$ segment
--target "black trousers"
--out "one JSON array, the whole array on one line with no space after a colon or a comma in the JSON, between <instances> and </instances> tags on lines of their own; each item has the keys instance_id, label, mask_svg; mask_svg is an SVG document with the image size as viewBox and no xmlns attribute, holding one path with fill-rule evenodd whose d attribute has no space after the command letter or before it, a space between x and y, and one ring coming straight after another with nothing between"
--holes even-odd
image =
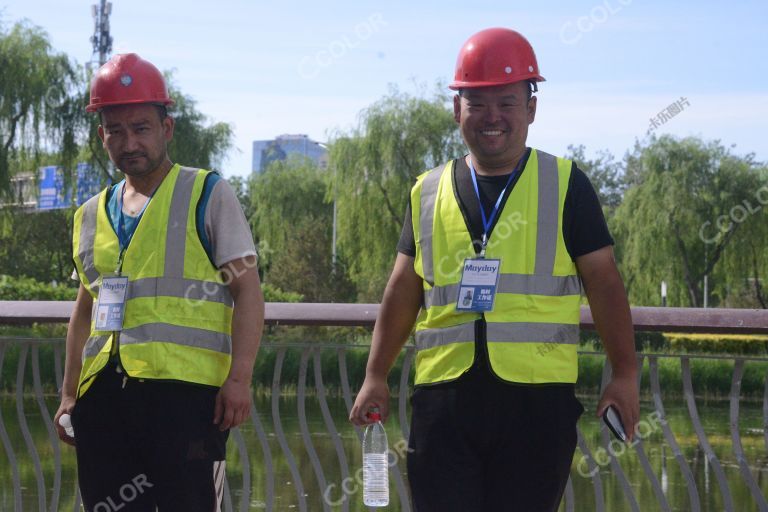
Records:
<instances>
[{"instance_id":1,"label":"black trousers","mask_svg":"<svg viewBox=\"0 0 768 512\"><path fill-rule=\"evenodd\" d=\"M499 511L556 512L566 485L577 441L576 423L584 409L575 396L573 385L515 385L500 381L483 365L474 367L455 382L415 388L412 397L412 418L407 462L408 474L414 508L418 512L494 512Z\"/></svg>"},{"instance_id":2,"label":"black trousers","mask_svg":"<svg viewBox=\"0 0 768 512\"><path fill-rule=\"evenodd\" d=\"M104 512L118 510L122 512L177 511L190 512L219 510L225 467L225 448L228 432L220 432L212 422L217 388L183 383L128 379L124 382L124 376L113 362L99 374L90 388L76 402L72 417L75 434L79 484L85 510L89 512Z\"/></svg>"}]
</instances>

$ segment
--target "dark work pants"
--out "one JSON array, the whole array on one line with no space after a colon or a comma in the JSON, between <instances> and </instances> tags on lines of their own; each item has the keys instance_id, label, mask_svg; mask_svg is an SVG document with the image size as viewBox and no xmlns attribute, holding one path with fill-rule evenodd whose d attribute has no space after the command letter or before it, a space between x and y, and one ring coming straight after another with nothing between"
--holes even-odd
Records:
<instances>
[{"instance_id":1,"label":"dark work pants","mask_svg":"<svg viewBox=\"0 0 768 512\"><path fill-rule=\"evenodd\" d=\"M485 368L474 367L455 382L415 388L412 397L412 417L407 465L413 503L416 512L495 512L500 511L555 512L559 506L569 474L577 439L576 423L584 409L575 396L573 385L514 385L500 381Z\"/></svg>"},{"instance_id":2,"label":"dark work pants","mask_svg":"<svg viewBox=\"0 0 768 512\"><path fill-rule=\"evenodd\" d=\"M115 364L111 364L98 375L90 388L76 402L72 417L75 434L79 484L86 512L104 512L118 510L122 512L169 511L215 511L221 497L220 491L223 487L225 448L228 432L220 432L213 422L216 388L183 383L128 379L123 388L123 373L117 373Z\"/></svg>"}]
</instances>

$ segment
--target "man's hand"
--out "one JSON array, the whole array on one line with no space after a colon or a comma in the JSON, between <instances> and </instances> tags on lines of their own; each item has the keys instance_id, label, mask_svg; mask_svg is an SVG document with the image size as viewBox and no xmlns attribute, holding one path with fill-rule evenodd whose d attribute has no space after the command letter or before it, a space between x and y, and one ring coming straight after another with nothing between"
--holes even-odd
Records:
<instances>
[{"instance_id":1,"label":"man's hand","mask_svg":"<svg viewBox=\"0 0 768 512\"><path fill-rule=\"evenodd\" d=\"M381 421L385 422L389 413L389 389L386 380L381 378L366 377L366 378L357 396L354 404L350 413L349 419L354 425L361 426L368 424L372 422L367 415L371 407L378 407L381 417Z\"/></svg>"},{"instance_id":2,"label":"man's hand","mask_svg":"<svg viewBox=\"0 0 768 512\"><path fill-rule=\"evenodd\" d=\"M421 305L423 290L422 280L414 269L414 258L398 252L393 270L385 290L374 329L366 371L366 377L350 413L349 419L353 424L361 426L372 422L366 415L371 407L378 407L383 421L387 419L389 411L389 389L387 383L387 376L402 347L405 343L413 326Z\"/></svg>"},{"instance_id":3,"label":"man's hand","mask_svg":"<svg viewBox=\"0 0 768 512\"><path fill-rule=\"evenodd\" d=\"M227 379L217 394L215 404L213 423L219 425L219 430L224 431L242 424L248 417L250 413L251 401L251 389L250 382Z\"/></svg>"},{"instance_id":4,"label":"man's hand","mask_svg":"<svg viewBox=\"0 0 768 512\"><path fill-rule=\"evenodd\" d=\"M639 391L636 377L622 377L614 376L607 385L598 404L597 411L598 417L602 417L608 406L612 405L617 409L629 442L633 439L636 427L639 421Z\"/></svg>"},{"instance_id":5,"label":"man's hand","mask_svg":"<svg viewBox=\"0 0 768 512\"><path fill-rule=\"evenodd\" d=\"M67 434L64 428L59 423L59 418L64 414L71 414L75 404L75 397L63 396L59 407L54 417L54 423L59 439L65 443L74 446L75 444L75 439Z\"/></svg>"},{"instance_id":6,"label":"man's hand","mask_svg":"<svg viewBox=\"0 0 768 512\"><path fill-rule=\"evenodd\" d=\"M612 246L607 246L577 258L576 262L589 302L594 322L602 341L613 370L613 377L606 387L597 409L598 416L602 416L608 405L614 405L618 411L629 440L633 439L635 427L639 419L639 394L637 380L637 367L631 313L623 283L615 263Z\"/></svg>"},{"instance_id":7,"label":"man's hand","mask_svg":"<svg viewBox=\"0 0 768 512\"><path fill-rule=\"evenodd\" d=\"M213 422L223 431L241 424L249 417L252 400L251 387L252 372L262 333L264 314L264 304L255 257L250 256L227 262L223 271L234 302L232 325L232 360L228 376L216 397Z\"/></svg>"}]
</instances>

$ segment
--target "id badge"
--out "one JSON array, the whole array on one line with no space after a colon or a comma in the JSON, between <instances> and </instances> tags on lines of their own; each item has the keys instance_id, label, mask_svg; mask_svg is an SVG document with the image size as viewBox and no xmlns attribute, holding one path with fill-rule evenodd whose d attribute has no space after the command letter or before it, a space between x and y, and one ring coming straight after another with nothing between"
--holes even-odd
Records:
<instances>
[{"instance_id":1,"label":"id badge","mask_svg":"<svg viewBox=\"0 0 768 512\"><path fill-rule=\"evenodd\" d=\"M123 323L125 307L125 301L128 284L128 276L117 274L103 276L99 292L96 310L96 316L95 329L98 331L121 331L123 327Z\"/></svg>"},{"instance_id":2,"label":"id badge","mask_svg":"<svg viewBox=\"0 0 768 512\"><path fill-rule=\"evenodd\" d=\"M493 310L500 268L500 259L467 258L464 262L456 308L457 311L466 312L489 312Z\"/></svg>"}]
</instances>

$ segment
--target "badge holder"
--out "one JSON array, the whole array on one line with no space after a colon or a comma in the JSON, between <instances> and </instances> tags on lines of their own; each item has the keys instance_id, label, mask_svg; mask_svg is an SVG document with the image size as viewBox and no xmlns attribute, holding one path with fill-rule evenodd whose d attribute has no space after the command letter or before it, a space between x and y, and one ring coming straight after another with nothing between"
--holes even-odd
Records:
<instances>
[{"instance_id":1,"label":"badge holder","mask_svg":"<svg viewBox=\"0 0 768 512\"><path fill-rule=\"evenodd\" d=\"M481 258L466 258L464 263L456 307L457 312L476 312L483 313L493 311L501 263L501 259L487 259Z\"/></svg>"},{"instance_id":2,"label":"badge holder","mask_svg":"<svg viewBox=\"0 0 768 512\"><path fill-rule=\"evenodd\" d=\"M115 331L120 332L123 328L123 323L125 308L125 300L129 281L128 276L118 273L112 274L105 274L102 278L97 301L95 329L98 331Z\"/></svg>"}]
</instances>

